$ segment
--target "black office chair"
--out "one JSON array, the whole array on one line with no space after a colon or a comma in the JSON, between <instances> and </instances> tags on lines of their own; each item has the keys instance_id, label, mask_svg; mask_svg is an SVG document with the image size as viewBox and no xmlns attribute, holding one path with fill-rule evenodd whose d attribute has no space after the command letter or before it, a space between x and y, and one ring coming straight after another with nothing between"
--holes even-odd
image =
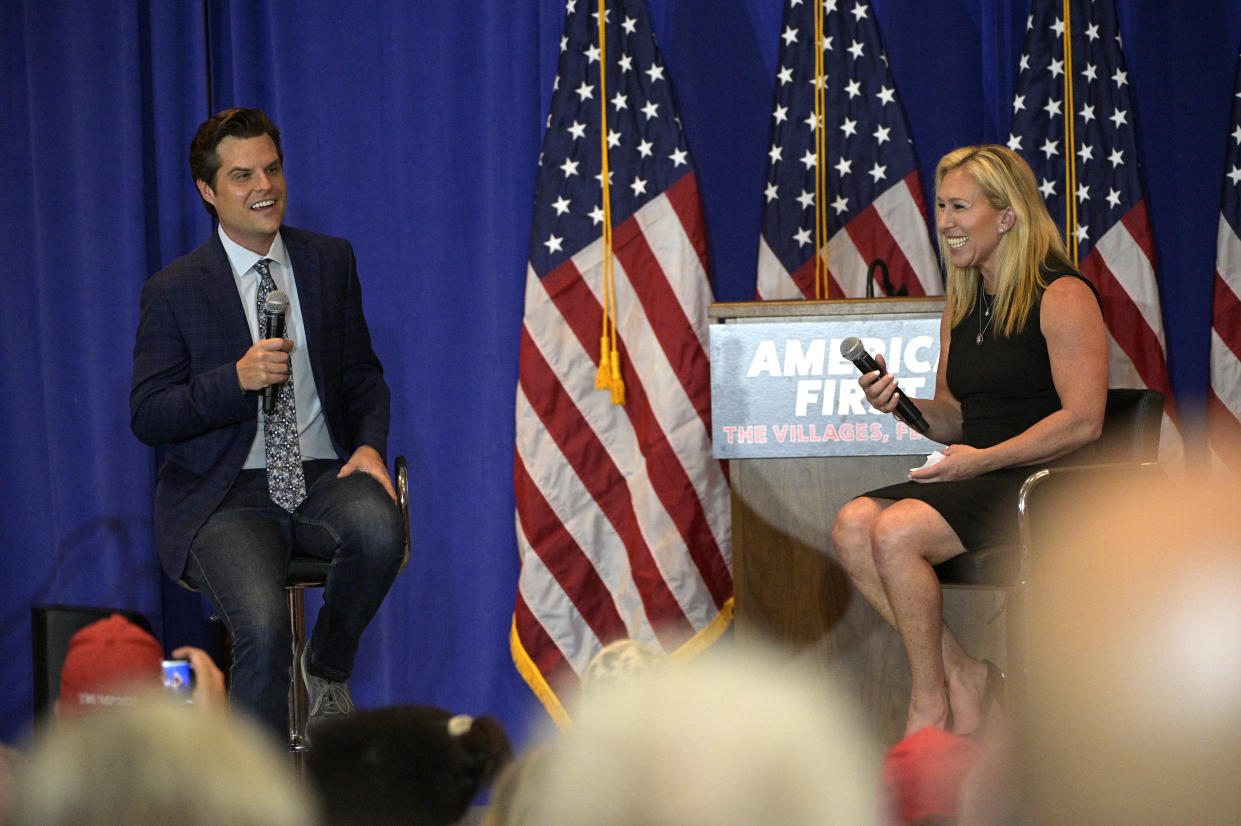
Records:
<instances>
[{"instance_id":1,"label":"black office chair","mask_svg":"<svg viewBox=\"0 0 1241 826\"><path fill-rule=\"evenodd\" d=\"M1038 541L1052 542L1049 532L1055 516L1068 503L1060 501L1084 484L1105 484L1117 474L1148 473L1156 470L1165 395L1153 389L1109 389L1102 433L1098 440L1060 459L1032 470L1020 488L1016 514L1018 537L1016 545L968 552L934 567L944 588L1005 589L1006 633L1009 677L1016 683L1015 690L1020 691L1025 673L1026 632L1025 605Z\"/></svg>"},{"instance_id":2,"label":"black office chair","mask_svg":"<svg viewBox=\"0 0 1241 826\"><path fill-rule=\"evenodd\" d=\"M87 625L118 613L154 636L150 621L144 614L132 610L63 605L36 604L31 606L34 691L33 696L36 719L45 716L59 695L62 666L68 651L69 641L76 632Z\"/></svg>"},{"instance_id":3,"label":"black office chair","mask_svg":"<svg viewBox=\"0 0 1241 826\"><path fill-rule=\"evenodd\" d=\"M307 690L297 660L297 655L306 638L304 589L310 587L324 587L331 561L298 553L295 547L288 566L285 586L287 607L292 635L293 664L291 670L289 697L289 749L299 770L308 745L306 733L308 710ZM407 566L411 552L407 460L402 454L394 460L394 485L404 526L405 546L398 574ZM195 590L183 580L178 583L190 590Z\"/></svg>"}]
</instances>

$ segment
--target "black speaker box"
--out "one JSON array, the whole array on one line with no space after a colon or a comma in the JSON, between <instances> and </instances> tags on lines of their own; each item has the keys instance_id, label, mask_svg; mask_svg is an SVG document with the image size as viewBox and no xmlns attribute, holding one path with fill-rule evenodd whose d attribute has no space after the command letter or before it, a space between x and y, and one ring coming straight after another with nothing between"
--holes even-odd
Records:
<instances>
[{"instance_id":1,"label":"black speaker box","mask_svg":"<svg viewBox=\"0 0 1241 826\"><path fill-rule=\"evenodd\" d=\"M33 605L32 610L33 670L35 717L41 718L59 694L61 669L66 655L70 638L84 626L115 613L120 614L153 635L151 623L143 613L128 610L59 605Z\"/></svg>"}]
</instances>

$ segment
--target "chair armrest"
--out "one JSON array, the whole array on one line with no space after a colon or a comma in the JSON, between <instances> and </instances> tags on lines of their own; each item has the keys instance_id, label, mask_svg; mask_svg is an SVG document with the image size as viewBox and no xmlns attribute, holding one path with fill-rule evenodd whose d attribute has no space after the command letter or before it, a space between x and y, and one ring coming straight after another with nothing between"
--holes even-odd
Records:
<instances>
[{"instance_id":1,"label":"chair armrest","mask_svg":"<svg viewBox=\"0 0 1241 826\"><path fill-rule=\"evenodd\" d=\"M408 480L408 470L406 456L398 455L394 462L394 477L397 502L403 521L405 541L404 552L400 568L401 571L407 566L411 552Z\"/></svg>"},{"instance_id":2,"label":"chair armrest","mask_svg":"<svg viewBox=\"0 0 1241 826\"><path fill-rule=\"evenodd\" d=\"M1019 579L1024 582L1028 577L1030 557L1033 544L1031 533L1031 518L1029 507L1031 497L1039 486L1053 478L1067 478L1091 475L1103 475L1119 472L1150 471L1158 468L1157 462L1109 462L1077 465L1055 465L1037 469L1027 476L1019 489L1017 505L1018 515Z\"/></svg>"}]
</instances>

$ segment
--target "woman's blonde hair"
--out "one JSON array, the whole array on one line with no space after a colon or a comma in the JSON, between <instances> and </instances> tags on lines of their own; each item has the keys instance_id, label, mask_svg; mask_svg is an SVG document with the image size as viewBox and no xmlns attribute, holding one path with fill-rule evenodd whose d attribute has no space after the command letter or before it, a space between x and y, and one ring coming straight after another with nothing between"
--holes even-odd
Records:
<instances>
[{"instance_id":1,"label":"woman's blonde hair","mask_svg":"<svg viewBox=\"0 0 1241 826\"><path fill-rule=\"evenodd\" d=\"M978 184L991 206L998 210L1011 209L1016 219L996 251L996 275L995 327L997 334L1007 336L1021 330L1048 283L1044 269L1047 263L1059 270L1077 271L1069 257L1057 227L1046 210L1032 170L1018 154L1000 144L959 147L940 159L935 176L936 192L947 173L961 169ZM943 234L939 232L937 239L946 273L948 299L953 309L951 323L954 328L974 311L980 274L977 267L956 268L945 250Z\"/></svg>"}]
</instances>

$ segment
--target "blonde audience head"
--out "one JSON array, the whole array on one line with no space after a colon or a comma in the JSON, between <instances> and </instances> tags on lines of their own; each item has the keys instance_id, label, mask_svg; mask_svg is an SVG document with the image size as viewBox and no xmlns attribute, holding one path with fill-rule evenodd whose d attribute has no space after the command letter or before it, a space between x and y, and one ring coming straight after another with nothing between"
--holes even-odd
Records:
<instances>
[{"instance_id":1,"label":"blonde audience head","mask_svg":"<svg viewBox=\"0 0 1241 826\"><path fill-rule=\"evenodd\" d=\"M1038 570L1031 603L1029 703L1017 742L1025 801L1035 822L1123 823L1136 824L1236 822L1241 812L1241 596L1241 488L1201 482L1175 484L1162 478L1137 479L1086 495L1058 529L1059 547Z\"/></svg>"},{"instance_id":2,"label":"blonde audience head","mask_svg":"<svg viewBox=\"0 0 1241 826\"><path fill-rule=\"evenodd\" d=\"M116 708L105 714L85 714L43 730L17 780L15 800L8 823L18 826L89 826L124 823L132 826L234 824L313 824L319 821L315 806L304 796L285 755L241 716L197 713L185 704L152 696L135 706Z\"/></svg>"},{"instance_id":3,"label":"blonde audience head","mask_svg":"<svg viewBox=\"0 0 1241 826\"><path fill-rule=\"evenodd\" d=\"M709 652L688 663L673 663L641 673L590 698L567 731L548 742L526 768L525 786L515 792L502 780L498 791L516 796L525 819L493 820L497 823L579 824L785 824L880 823L878 780L879 752L856 726L857 716L841 692L791 669L788 663L764 655Z\"/></svg>"},{"instance_id":4,"label":"blonde audience head","mask_svg":"<svg viewBox=\"0 0 1241 826\"><path fill-rule=\"evenodd\" d=\"M23 753L5 744L0 743L0 824L8 822L7 816L15 791L14 775L19 771L25 760Z\"/></svg>"},{"instance_id":5,"label":"blonde audience head","mask_svg":"<svg viewBox=\"0 0 1241 826\"><path fill-rule=\"evenodd\" d=\"M481 826L541 826L541 796L546 788L545 773L546 758L550 751L550 745L545 743L532 746L525 750L505 766L495 781L490 796L490 802L481 821Z\"/></svg>"},{"instance_id":6,"label":"blonde audience head","mask_svg":"<svg viewBox=\"0 0 1241 826\"><path fill-rule=\"evenodd\" d=\"M620 686L625 685L636 677L665 667L668 659L664 652L652 645L634 639L618 639L603 647L591 660L582 676L581 689L583 701L587 702Z\"/></svg>"}]
</instances>

